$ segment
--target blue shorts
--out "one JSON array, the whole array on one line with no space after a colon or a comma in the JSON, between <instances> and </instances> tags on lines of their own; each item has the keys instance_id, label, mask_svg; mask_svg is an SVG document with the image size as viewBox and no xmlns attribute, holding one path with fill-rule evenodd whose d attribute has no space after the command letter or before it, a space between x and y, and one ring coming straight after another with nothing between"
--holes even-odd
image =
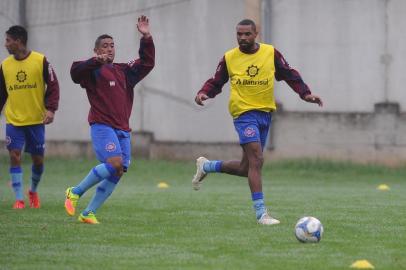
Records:
<instances>
[{"instance_id":1,"label":"blue shorts","mask_svg":"<svg viewBox=\"0 0 406 270\"><path fill-rule=\"evenodd\" d=\"M25 152L31 153L33 155L44 155L45 147L45 126L42 124L37 125L21 126L15 126L11 124L6 124L6 145L8 150L22 150L25 144Z\"/></svg>"},{"instance_id":2,"label":"blue shorts","mask_svg":"<svg viewBox=\"0 0 406 270\"><path fill-rule=\"evenodd\" d=\"M248 111L240 115L238 118L234 119L234 125L237 132L239 136L240 146L251 142L260 142L263 150L267 140L268 133L270 128L272 116L270 112L266 112L254 110L252 111Z\"/></svg>"},{"instance_id":3,"label":"blue shorts","mask_svg":"<svg viewBox=\"0 0 406 270\"><path fill-rule=\"evenodd\" d=\"M125 170L129 167L131 158L131 136L130 132L122 131L124 130L115 129L107 125L101 124L91 124L91 137L94 149L97 159L101 162L105 163L109 157L121 156L123 161L122 164Z\"/></svg>"}]
</instances>

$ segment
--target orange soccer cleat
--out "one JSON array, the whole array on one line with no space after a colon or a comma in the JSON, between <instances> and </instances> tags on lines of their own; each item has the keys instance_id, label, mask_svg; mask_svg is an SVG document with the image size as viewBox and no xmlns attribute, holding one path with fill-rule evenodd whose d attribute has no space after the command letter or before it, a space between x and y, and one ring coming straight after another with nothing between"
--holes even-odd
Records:
<instances>
[{"instance_id":1,"label":"orange soccer cleat","mask_svg":"<svg viewBox=\"0 0 406 270\"><path fill-rule=\"evenodd\" d=\"M33 192L29 190L28 193L29 199L29 203L31 208L40 208L40 200L38 194L38 192Z\"/></svg>"}]
</instances>

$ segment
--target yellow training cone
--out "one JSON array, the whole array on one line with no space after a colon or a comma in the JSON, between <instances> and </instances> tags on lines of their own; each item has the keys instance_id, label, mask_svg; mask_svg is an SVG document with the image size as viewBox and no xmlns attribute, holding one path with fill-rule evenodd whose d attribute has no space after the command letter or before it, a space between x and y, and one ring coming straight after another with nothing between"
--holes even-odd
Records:
<instances>
[{"instance_id":1,"label":"yellow training cone","mask_svg":"<svg viewBox=\"0 0 406 270\"><path fill-rule=\"evenodd\" d=\"M355 261L350 267L352 268L363 269L373 269L375 268L369 261L365 260L359 260Z\"/></svg>"},{"instance_id":2,"label":"yellow training cone","mask_svg":"<svg viewBox=\"0 0 406 270\"><path fill-rule=\"evenodd\" d=\"M382 184L378 186L377 189L382 191L386 191L390 190L389 186L385 184Z\"/></svg>"},{"instance_id":3,"label":"yellow training cone","mask_svg":"<svg viewBox=\"0 0 406 270\"><path fill-rule=\"evenodd\" d=\"M162 182L158 183L157 187L161 189L165 189L170 187L169 186L166 182Z\"/></svg>"}]
</instances>

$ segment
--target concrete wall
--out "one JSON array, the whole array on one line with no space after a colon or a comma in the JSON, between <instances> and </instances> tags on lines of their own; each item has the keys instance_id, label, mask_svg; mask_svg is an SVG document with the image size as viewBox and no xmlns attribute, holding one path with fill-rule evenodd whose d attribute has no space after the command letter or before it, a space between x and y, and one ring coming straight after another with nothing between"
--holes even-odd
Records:
<instances>
[{"instance_id":1,"label":"concrete wall","mask_svg":"<svg viewBox=\"0 0 406 270\"><path fill-rule=\"evenodd\" d=\"M100 34L109 33L116 39L116 62L126 62L138 56L139 40L140 36L135 27L137 17L142 14L149 16L156 47L156 68L135 88L136 93L131 125L133 129L153 132L158 140L183 141L230 141L235 139L234 131L227 110L227 94L222 95L215 103L209 104L206 111L194 104L194 96L205 80L214 74L217 64L225 51L235 45L235 25L244 15L245 1L226 0L220 1L203 0L141 1L123 0L116 3L108 0L86 1L38 0L40 1L27 1L27 19L29 26L31 48L45 53L56 70L61 87L61 97L60 108L57 113L55 123L47 128L48 138L52 140L89 140L87 117L89 106L85 92L71 81L69 71L72 61L91 57L95 38ZM224 129L220 133L212 131L220 128ZM199 128L199 125L210 126L210 128Z\"/></svg>"},{"instance_id":2,"label":"concrete wall","mask_svg":"<svg viewBox=\"0 0 406 270\"><path fill-rule=\"evenodd\" d=\"M373 112L375 103L387 101L399 102L402 108L406 108L406 101L401 81L406 65L404 61L406 36L402 29L406 24L406 19L403 15L406 11L406 2L401 0L358 0L354 1L328 0L292 0L278 1L267 1L268 39L285 54L290 64L300 70L305 80L313 90L324 98L326 107L322 111L337 112ZM277 98L283 103L286 110L297 110L299 101L293 98L290 90L284 85L278 85ZM311 106L303 105L300 110L315 111Z\"/></svg>"},{"instance_id":3,"label":"concrete wall","mask_svg":"<svg viewBox=\"0 0 406 270\"><path fill-rule=\"evenodd\" d=\"M188 158L202 152L214 156L233 156L240 153L232 121L227 111L228 85L223 89L223 93L202 108L194 104L193 99L197 91L207 79L213 75L218 62L226 50L235 46L235 24L246 15L257 20L264 41L272 43L301 74L314 93L324 98L325 106L320 108L302 101L284 82L276 83L276 98L284 109L275 115L275 122L272 130L274 150L265 153L277 157L326 157L330 158L379 161L391 157L401 160L406 159L402 135L406 95L403 87L406 49L406 0L258 0L148 0L141 1L123 0L114 2L106 0L40 0L28 1L26 15L30 36L29 44L31 48L45 53L55 68L61 85L61 102L55 123L47 128L50 153L78 153L89 155L89 147L73 147L71 141L79 141L87 145L89 140L87 118L89 106L84 91L72 83L68 72L72 61L92 56L94 39L103 32L115 36L118 62L125 62L137 56L139 37L135 27L135 19L142 14L149 16L156 47L156 67L137 87L131 126L142 135L135 137L138 153L154 158ZM0 18L2 31L19 20L18 1L7 0L0 2ZM399 112L391 115L392 125L386 127L387 113L376 109L376 104L385 102L397 103ZM381 143L383 138L396 138L393 143ZM390 128L394 129L392 136L384 133ZM1 50L0 57L6 57L5 50ZM4 119L0 131L3 135ZM57 143L65 145L64 151Z\"/></svg>"}]
</instances>

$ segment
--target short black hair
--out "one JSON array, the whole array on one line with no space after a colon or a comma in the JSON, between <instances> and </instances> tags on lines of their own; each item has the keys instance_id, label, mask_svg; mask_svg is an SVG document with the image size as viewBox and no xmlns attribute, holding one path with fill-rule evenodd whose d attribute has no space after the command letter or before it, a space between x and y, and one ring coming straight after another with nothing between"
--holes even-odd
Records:
<instances>
[{"instance_id":1,"label":"short black hair","mask_svg":"<svg viewBox=\"0 0 406 270\"><path fill-rule=\"evenodd\" d=\"M102 39L104 39L108 38L113 39L113 37L107 34L102 34L104 35L100 35L99 38L98 36L95 42L95 48L98 48Z\"/></svg>"},{"instance_id":2,"label":"short black hair","mask_svg":"<svg viewBox=\"0 0 406 270\"><path fill-rule=\"evenodd\" d=\"M6 34L13 38L15 40L19 39L25 46L27 44L28 36L27 30L22 26L18 25L13 25L15 26L11 26L6 32Z\"/></svg>"},{"instance_id":3,"label":"short black hair","mask_svg":"<svg viewBox=\"0 0 406 270\"><path fill-rule=\"evenodd\" d=\"M256 32L256 25L254 21L250 19L245 19L241 21L237 24L240 25L251 25L253 30Z\"/></svg>"}]
</instances>

